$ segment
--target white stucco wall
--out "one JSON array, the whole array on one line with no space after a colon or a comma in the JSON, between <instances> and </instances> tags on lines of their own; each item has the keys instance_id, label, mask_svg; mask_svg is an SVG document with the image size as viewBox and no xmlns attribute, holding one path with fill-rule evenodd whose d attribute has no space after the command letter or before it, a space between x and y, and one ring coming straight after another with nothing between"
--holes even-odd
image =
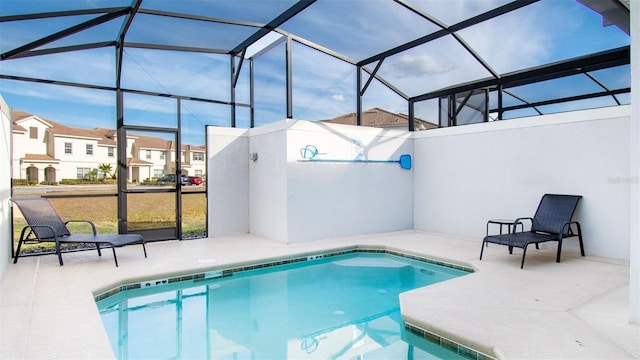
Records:
<instances>
[{"instance_id":1,"label":"white stucco wall","mask_svg":"<svg viewBox=\"0 0 640 360\"><path fill-rule=\"evenodd\" d=\"M207 181L208 193L208 229L210 237L239 234L249 232L249 167L247 154L250 147L246 129L225 128L208 126L207 130L208 162Z\"/></svg>"},{"instance_id":2,"label":"white stucco wall","mask_svg":"<svg viewBox=\"0 0 640 360\"><path fill-rule=\"evenodd\" d=\"M415 134L415 204L414 221L416 229L420 229L482 238L486 230L486 221L492 218L511 218L533 215L543 193L575 194L584 196L574 218L582 223L586 254L623 259L629 259L629 242L630 152L630 106L615 107L549 115L529 118L433 130ZM569 240L563 244L563 251L578 251L577 241Z\"/></svg>"},{"instance_id":3,"label":"white stucco wall","mask_svg":"<svg viewBox=\"0 0 640 360\"><path fill-rule=\"evenodd\" d=\"M285 243L292 243L337 237L393 231L413 228L413 170L403 170L398 163L314 163L300 162L300 149L309 144L316 145L327 159L353 159L352 138L358 138L365 146L365 155L372 160L398 160L401 154L412 154L411 134L407 131L324 124L304 121L285 120L246 131L208 127L208 139L210 151L209 174L214 174L209 179L209 230L212 236L235 233L249 232ZM235 218L248 211L248 227ZM257 153L257 161L249 160L249 153ZM246 201L248 210L244 208Z\"/></svg>"},{"instance_id":4,"label":"white stucco wall","mask_svg":"<svg viewBox=\"0 0 640 360\"><path fill-rule=\"evenodd\" d=\"M400 168L399 163L344 163L300 162L300 149L310 144L316 146L321 154L318 158L333 159L353 159L355 155L351 139L360 140L364 146L365 160L398 160L401 154L413 154L413 145L408 131L299 121L290 127L287 140L288 180L287 194L288 242L292 243L353 235L386 232L413 228L413 200L412 196L413 182L413 171Z\"/></svg>"},{"instance_id":5,"label":"white stucco wall","mask_svg":"<svg viewBox=\"0 0 640 360\"><path fill-rule=\"evenodd\" d=\"M257 161L249 161L250 205L249 215L250 221L250 232L262 236L282 242L287 242L287 192L286 147L287 129L292 120L286 120L251 129L249 151L243 155L247 160L250 152L258 155Z\"/></svg>"},{"instance_id":6,"label":"white stucco wall","mask_svg":"<svg viewBox=\"0 0 640 360\"><path fill-rule=\"evenodd\" d=\"M12 237L11 230L11 207L9 201L11 194L11 166L11 123L10 116L11 112L1 95L0 98L0 169L0 173L5 175L0 177L0 279L5 270L11 255L11 241Z\"/></svg>"}]
</instances>

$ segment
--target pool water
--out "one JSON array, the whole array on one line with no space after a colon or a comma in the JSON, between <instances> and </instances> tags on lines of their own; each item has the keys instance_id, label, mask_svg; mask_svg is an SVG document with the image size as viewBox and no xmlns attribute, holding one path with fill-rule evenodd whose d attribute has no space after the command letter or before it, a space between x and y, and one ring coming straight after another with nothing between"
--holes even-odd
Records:
<instances>
[{"instance_id":1,"label":"pool water","mask_svg":"<svg viewBox=\"0 0 640 360\"><path fill-rule=\"evenodd\" d=\"M403 292L467 274L463 271L388 254L353 253L233 273L229 276L173 283L162 286L123 291L97 302L101 315L115 354L120 359L349 359L355 358L400 359L454 359L463 357L405 331L400 312L398 295Z\"/></svg>"}]
</instances>

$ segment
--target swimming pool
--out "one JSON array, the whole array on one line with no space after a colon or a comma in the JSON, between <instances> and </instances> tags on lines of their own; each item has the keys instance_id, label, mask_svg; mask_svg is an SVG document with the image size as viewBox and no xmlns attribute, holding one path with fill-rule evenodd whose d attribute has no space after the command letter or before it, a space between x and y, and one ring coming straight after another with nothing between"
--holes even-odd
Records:
<instances>
[{"instance_id":1,"label":"swimming pool","mask_svg":"<svg viewBox=\"0 0 640 360\"><path fill-rule=\"evenodd\" d=\"M422 262L410 257L368 252L347 252L303 257L275 263L254 265L234 269L216 270L190 277L181 277L180 281L161 279L128 285L99 297L97 303L115 354L119 359L166 358L199 359L316 359L339 358L398 358L465 358L452 351L438 346L406 330L400 314L398 295L402 292L465 275L468 271Z\"/></svg>"}]
</instances>

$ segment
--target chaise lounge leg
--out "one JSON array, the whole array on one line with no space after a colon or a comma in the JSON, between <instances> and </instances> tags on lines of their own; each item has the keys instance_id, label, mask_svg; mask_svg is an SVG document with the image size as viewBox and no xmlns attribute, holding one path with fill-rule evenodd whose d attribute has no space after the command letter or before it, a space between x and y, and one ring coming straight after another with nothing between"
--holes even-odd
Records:
<instances>
[{"instance_id":1,"label":"chaise lounge leg","mask_svg":"<svg viewBox=\"0 0 640 360\"><path fill-rule=\"evenodd\" d=\"M562 242L562 237L558 242L558 244L556 260L557 263L560 263L561 254Z\"/></svg>"},{"instance_id":2,"label":"chaise lounge leg","mask_svg":"<svg viewBox=\"0 0 640 360\"><path fill-rule=\"evenodd\" d=\"M16 252L14 256L13 264L15 264L17 263L23 240L21 239L20 239L17 247Z\"/></svg>"},{"instance_id":3,"label":"chaise lounge leg","mask_svg":"<svg viewBox=\"0 0 640 360\"><path fill-rule=\"evenodd\" d=\"M576 222L578 236L581 253L582 256L585 256L584 248L583 243L581 231L580 223Z\"/></svg>"},{"instance_id":4,"label":"chaise lounge leg","mask_svg":"<svg viewBox=\"0 0 640 360\"><path fill-rule=\"evenodd\" d=\"M115 264L115 266L118 267L118 263L117 258L115 247L113 245L111 246L112 248Z\"/></svg>"},{"instance_id":5,"label":"chaise lounge leg","mask_svg":"<svg viewBox=\"0 0 640 360\"><path fill-rule=\"evenodd\" d=\"M480 260L482 260L483 252L485 245L486 242L484 240L482 243L480 256L479 259ZM145 255L146 257L146 253L145 251Z\"/></svg>"},{"instance_id":6,"label":"chaise lounge leg","mask_svg":"<svg viewBox=\"0 0 640 360\"><path fill-rule=\"evenodd\" d=\"M521 262L521 269L523 269L526 253L526 252L528 245L528 244L523 247L523 254Z\"/></svg>"},{"instance_id":7,"label":"chaise lounge leg","mask_svg":"<svg viewBox=\"0 0 640 360\"><path fill-rule=\"evenodd\" d=\"M56 251L59 261L60 266L63 266L63 262L61 252L59 240L58 242L56 237Z\"/></svg>"}]
</instances>

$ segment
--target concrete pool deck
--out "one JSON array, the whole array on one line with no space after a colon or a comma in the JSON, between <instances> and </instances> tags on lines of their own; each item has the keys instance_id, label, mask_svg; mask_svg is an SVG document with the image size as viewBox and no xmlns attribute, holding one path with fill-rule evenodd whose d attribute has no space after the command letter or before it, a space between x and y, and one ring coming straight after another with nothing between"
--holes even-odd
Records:
<instances>
[{"instance_id":1,"label":"concrete pool deck","mask_svg":"<svg viewBox=\"0 0 640 360\"><path fill-rule=\"evenodd\" d=\"M562 263L555 263L555 245L546 250L529 250L523 271L519 268L521 253L517 248L511 256L504 246L491 245L485 249L483 260L479 262L480 239L417 231L403 231L287 245L250 234L207 239L150 243L146 246L149 257L145 260L140 245L117 249L120 267L115 268L111 251L105 251L100 259L94 251L64 254L65 265L60 267L55 256L21 258L17 264L9 264L0 283L0 359L114 359L113 353L94 301L94 295L122 284L254 262L353 246L379 246L476 268L473 274L401 294L401 306L405 321L426 330L501 359L640 359L640 327L628 323L629 265L624 261L563 253Z\"/></svg>"}]
</instances>

